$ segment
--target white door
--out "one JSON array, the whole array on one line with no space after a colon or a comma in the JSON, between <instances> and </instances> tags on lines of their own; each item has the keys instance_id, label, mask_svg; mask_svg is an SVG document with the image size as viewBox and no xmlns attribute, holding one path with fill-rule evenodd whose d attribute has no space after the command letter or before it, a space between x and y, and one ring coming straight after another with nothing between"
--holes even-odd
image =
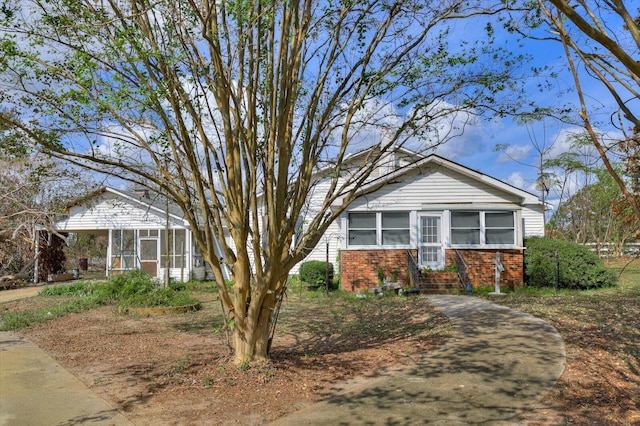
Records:
<instances>
[{"instance_id":1,"label":"white door","mask_svg":"<svg viewBox=\"0 0 640 426\"><path fill-rule=\"evenodd\" d=\"M427 267L434 269L440 269L444 267L444 250L442 242L442 236L441 225L442 221L440 215L424 215L420 217L419 225L420 223L419 238L420 243L419 252L419 260L420 266Z\"/></svg>"}]
</instances>

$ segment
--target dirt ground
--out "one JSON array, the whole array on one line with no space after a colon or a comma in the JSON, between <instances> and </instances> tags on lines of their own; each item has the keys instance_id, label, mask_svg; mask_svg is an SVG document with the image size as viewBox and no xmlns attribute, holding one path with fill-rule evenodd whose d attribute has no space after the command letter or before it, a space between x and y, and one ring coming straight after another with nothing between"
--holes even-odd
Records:
<instances>
[{"instance_id":1,"label":"dirt ground","mask_svg":"<svg viewBox=\"0 0 640 426\"><path fill-rule=\"evenodd\" d=\"M243 370L234 366L230 359L216 312L217 302L212 294L199 294L204 306L198 312L152 316L124 315L111 305L64 317L22 330L22 334L47 352L101 396L115 405L136 425L198 425L263 424L323 398L348 384L351 379L376 375L376 371L410 364L443 344L452 329L445 318L434 311L426 299L420 298L395 303L392 298L386 303L341 306L333 300L318 304L296 303L295 297L283 307L273 347L273 362ZM640 425L640 334L640 297L635 293L614 294L610 297L562 297L558 298L508 297L502 303L547 320L562 333L567 351L567 366L557 385L541 402L542 407L527 419L529 425ZM4 310L20 310L56 305L56 298L38 297L1 304ZM363 306L362 311L353 311L353 306ZM388 328L378 329L378 324L386 324Z\"/></svg>"},{"instance_id":2,"label":"dirt ground","mask_svg":"<svg viewBox=\"0 0 640 426\"><path fill-rule=\"evenodd\" d=\"M98 394L115 405L136 425L152 425L263 424L323 398L353 378L374 375L377 370L402 366L440 346L445 340L442 334L426 331L399 335L378 336L369 342L365 339L345 339L336 335L315 336L306 331L296 333L290 321L283 319L283 332L276 335L271 363L243 369L234 366L229 357L223 333L212 332L212 319L208 313L214 301L208 301L199 312L145 317L120 314L113 306L103 307L57 319L22 331L29 339L51 355ZM410 313L416 323L429 323L429 328L440 325L446 327L446 319L433 311L425 299L411 304L416 309ZM20 309L25 302L11 302L10 309Z\"/></svg>"}]
</instances>

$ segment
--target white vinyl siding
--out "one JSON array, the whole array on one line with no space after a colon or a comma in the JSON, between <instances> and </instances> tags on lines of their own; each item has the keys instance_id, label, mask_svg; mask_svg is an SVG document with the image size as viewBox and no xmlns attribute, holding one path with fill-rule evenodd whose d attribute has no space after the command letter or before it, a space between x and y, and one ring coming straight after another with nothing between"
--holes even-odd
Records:
<instances>
[{"instance_id":1,"label":"white vinyl siding","mask_svg":"<svg viewBox=\"0 0 640 426\"><path fill-rule=\"evenodd\" d=\"M74 206L69 211L69 218L56 226L60 229L70 229L77 232L84 230L129 229L162 228L166 227L166 213L143 206L134 205L131 201L121 198L113 194L103 194L91 204ZM170 216L170 226L182 226L182 222Z\"/></svg>"},{"instance_id":2,"label":"white vinyl siding","mask_svg":"<svg viewBox=\"0 0 640 426\"><path fill-rule=\"evenodd\" d=\"M523 238L534 237L542 237L545 235L542 211L542 206L536 205L527 205L522 208L523 232Z\"/></svg>"},{"instance_id":3,"label":"white vinyl siding","mask_svg":"<svg viewBox=\"0 0 640 426\"><path fill-rule=\"evenodd\" d=\"M419 210L423 207L437 205L445 208L462 202L466 204L507 204L520 205L522 201L521 197L511 194L466 175L442 167L430 166L424 169L421 174L407 177L405 181L388 184L374 193L355 200L350 206L350 210L361 211L365 209L382 211L387 210L404 211Z\"/></svg>"}]
</instances>

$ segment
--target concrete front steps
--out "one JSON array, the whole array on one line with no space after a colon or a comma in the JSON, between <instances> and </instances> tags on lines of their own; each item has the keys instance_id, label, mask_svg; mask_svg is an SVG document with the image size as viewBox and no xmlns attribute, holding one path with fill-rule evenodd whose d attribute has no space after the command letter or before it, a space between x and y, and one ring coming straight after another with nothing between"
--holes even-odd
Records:
<instances>
[{"instance_id":1,"label":"concrete front steps","mask_svg":"<svg viewBox=\"0 0 640 426\"><path fill-rule=\"evenodd\" d=\"M449 272L431 271L420 275L418 286L421 294L459 294L464 293L464 287L457 273L455 272Z\"/></svg>"}]
</instances>

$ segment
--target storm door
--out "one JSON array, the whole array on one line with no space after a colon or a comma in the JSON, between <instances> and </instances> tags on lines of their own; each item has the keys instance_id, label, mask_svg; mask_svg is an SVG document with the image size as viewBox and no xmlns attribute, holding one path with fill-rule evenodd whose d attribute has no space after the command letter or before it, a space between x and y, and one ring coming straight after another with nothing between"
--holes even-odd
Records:
<instances>
[{"instance_id":1,"label":"storm door","mask_svg":"<svg viewBox=\"0 0 640 426\"><path fill-rule=\"evenodd\" d=\"M441 215L424 215L419 217L419 244L419 260L420 266L435 269L441 269L444 265L444 250L442 242Z\"/></svg>"},{"instance_id":2,"label":"storm door","mask_svg":"<svg viewBox=\"0 0 640 426\"><path fill-rule=\"evenodd\" d=\"M157 230L140 230L140 257L141 269L153 277L158 277L159 261L159 251L158 247L159 243L159 236Z\"/></svg>"}]
</instances>

